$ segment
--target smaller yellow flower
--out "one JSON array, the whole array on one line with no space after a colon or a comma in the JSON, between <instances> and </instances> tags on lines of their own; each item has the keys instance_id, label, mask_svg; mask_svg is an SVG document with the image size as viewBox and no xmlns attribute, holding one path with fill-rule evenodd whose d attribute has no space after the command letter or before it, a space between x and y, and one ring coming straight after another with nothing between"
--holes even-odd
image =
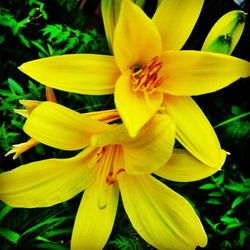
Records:
<instances>
[{"instance_id":1,"label":"smaller yellow flower","mask_svg":"<svg viewBox=\"0 0 250 250\"><path fill-rule=\"evenodd\" d=\"M201 179L211 175L218 170L205 165L184 150L175 150L172 157L168 160L172 152L174 142L175 130L174 122L166 115L158 114L147 123L135 138L130 138L124 125L111 125L95 120L55 103L43 102L31 112L24 126L24 131L33 138L50 146L66 150L85 149L74 157L67 159L48 159L27 164L10 171L0 174L0 199L9 205L15 207L46 207L68 200L85 189L76 217L71 242L71 250L88 249L103 249L109 237L114 223L120 191L125 210L133 226L142 237L150 244L159 249L194 249L198 246L204 247L207 243L207 237L200 221L191 205L182 197L150 175L152 172L169 180L190 181Z\"/></svg>"}]
</instances>

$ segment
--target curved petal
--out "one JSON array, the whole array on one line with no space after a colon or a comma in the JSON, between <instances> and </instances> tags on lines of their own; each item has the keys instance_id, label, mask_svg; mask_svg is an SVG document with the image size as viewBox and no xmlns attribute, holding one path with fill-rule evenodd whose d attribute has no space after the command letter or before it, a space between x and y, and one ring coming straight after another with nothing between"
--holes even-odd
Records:
<instances>
[{"instance_id":1,"label":"curved petal","mask_svg":"<svg viewBox=\"0 0 250 250\"><path fill-rule=\"evenodd\" d=\"M235 10L227 13L220 18L215 24L210 31L205 40L201 50L206 51L222 53L227 54L231 54L238 42L242 34L245 25L246 17L246 13L240 10Z\"/></svg>"},{"instance_id":2,"label":"curved petal","mask_svg":"<svg viewBox=\"0 0 250 250\"><path fill-rule=\"evenodd\" d=\"M124 125L118 125L114 127L110 130L100 135L92 137L92 145L100 147L107 145L115 145L120 144L123 146L123 150L125 165L125 169L128 174L147 174L151 173L162 166L167 162L171 155L174 146L175 136L175 125L172 119L166 115L156 114L141 130L137 136L133 138L129 137L128 133Z\"/></svg>"},{"instance_id":3,"label":"curved petal","mask_svg":"<svg viewBox=\"0 0 250 250\"><path fill-rule=\"evenodd\" d=\"M164 62L161 72L169 76L169 77L159 89L161 91L175 95L185 95L189 96L194 95L198 95L216 91L225 87L242 77L246 77L250 76L250 63L244 60L231 56L215 53L196 51L170 51L162 54L162 59Z\"/></svg>"},{"instance_id":4,"label":"curved petal","mask_svg":"<svg viewBox=\"0 0 250 250\"><path fill-rule=\"evenodd\" d=\"M77 112L55 103L49 102L44 102L34 109L27 119L23 129L29 136L42 143L53 147L65 150L77 150L82 148L90 144L90 139L92 135L98 134L103 132L112 127L112 126L102 122L83 116Z\"/></svg>"},{"instance_id":5,"label":"curved petal","mask_svg":"<svg viewBox=\"0 0 250 250\"><path fill-rule=\"evenodd\" d=\"M67 55L54 56L35 60L24 63L18 68L23 72L35 80L47 86L58 89L71 92L82 94L101 95L113 93L115 81L119 75L119 71L112 56L88 54L71 54Z\"/></svg>"},{"instance_id":6,"label":"curved petal","mask_svg":"<svg viewBox=\"0 0 250 250\"><path fill-rule=\"evenodd\" d=\"M191 33L200 14L203 4L204 0L190 0L188 3L182 0L168 0L166 1L161 1L157 8L155 13L152 19L156 25L158 29L161 36L162 42L162 51L169 50L180 50L188 38Z\"/></svg>"},{"instance_id":7,"label":"curved petal","mask_svg":"<svg viewBox=\"0 0 250 250\"><path fill-rule=\"evenodd\" d=\"M158 249L178 249L193 250L198 245L204 247L207 243L207 237L205 232L199 219L191 205L181 196L151 176L130 176L123 172L118 175L118 179L121 195L125 210L133 226L143 239L153 246Z\"/></svg>"},{"instance_id":8,"label":"curved petal","mask_svg":"<svg viewBox=\"0 0 250 250\"><path fill-rule=\"evenodd\" d=\"M176 137L181 144L196 157L205 164L216 169L221 168L224 163L226 156L226 152L222 150L218 139L216 135L214 130L208 120L199 107L192 99L191 97L179 97L167 95L164 100L164 105L166 109L166 113L174 119L176 124Z\"/></svg>"},{"instance_id":9,"label":"curved petal","mask_svg":"<svg viewBox=\"0 0 250 250\"><path fill-rule=\"evenodd\" d=\"M220 170L220 168L216 169L217 168L212 168L206 165L205 164L198 160L185 150L183 149L174 149L172 156L166 164L155 172L153 173L163 178L173 181L183 182L187 182L199 180L210 176Z\"/></svg>"},{"instance_id":10,"label":"curved petal","mask_svg":"<svg viewBox=\"0 0 250 250\"><path fill-rule=\"evenodd\" d=\"M132 90L130 82L130 72L128 71L121 75L116 84L114 98L115 96L115 101L116 107L123 122L128 130L131 137L136 136L141 128L151 119L153 115L157 112L161 105L163 100L163 94L155 92L149 95L140 91L136 92Z\"/></svg>"},{"instance_id":11,"label":"curved petal","mask_svg":"<svg viewBox=\"0 0 250 250\"><path fill-rule=\"evenodd\" d=\"M115 30L114 37L113 51L114 53L115 59L120 70L123 72L130 68L132 65L138 64L145 65L153 58L160 55L161 51L161 39L156 27L150 18L135 4L129 0L124 0L121 5L120 13Z\"/></svg>"},{"instance_id":12,"label":"curved petal","mask_svg":"<svg viewBox=\"0 0 250 250\"><path fill-rule=\"evenodd\" d=\"M130 141L126 142L123 147L125 166L126 173L131 174L148 174L153 172L167 162L171 155L173 150L175 139L175 125L172 119L165 115L158 115L156 114L142 129L136 138Z\"/></svg>"},{"instance_id":13,"label":"curved petal","mask_svg":"<svg viewBox=\"0 0 250 250\"><path fill-rule=\"evenodd\" d=\"M121 2L123 0L102 0L101 3L102 16L105 32L109 47L112 52L113 43L113 40L114 32L117 20L119 15Z\"/></svg>"},{"instance_id":14,"label":"curved petal","mask_svg":"<svg viewBox=\"0 0 250 250\"><path fill-rule=\"evenodd\" d=\"M68 159L52 159L39 161L23 165L13 170L5 172L0 174L0 200L13 207L23 207L30 208L51 206L68 200L70 199L82 191L92 183L94 178L92 169L88 167L89 161L96 151L92 147L85 150L76 156Z\"/></svg>"},{"instance_id":15,"label":"curved petal","mask_svg":"<svg viewBox=\"0 0 250 250\"><path fill-rule=\"evenodd\" d=\"M97 111L85 113L81 113L82 116L89 117L92 119L93 119L107 123L120 119L120 117L116 109L110 109L112 110L107 110Z\"/></svg>"},{"instance_id":16,"label":"curved petal","mask_svg":"<svg viewBox=\"0 0 250 250\"><path fill-rule=\"evenodd\" d=\"M119 194L119 190L117 185L112 185L107 188L106 192L100 192L108 202L108 204L104 207L99 207L99 197L100 193L99 186L97 183L93 183L84 193L80 206L77 213L73 230L71 245L71 250L88 249L102 249L105 245L107 241L112 230L115 218L117 207Z\"/></svg>"}]
</instances>

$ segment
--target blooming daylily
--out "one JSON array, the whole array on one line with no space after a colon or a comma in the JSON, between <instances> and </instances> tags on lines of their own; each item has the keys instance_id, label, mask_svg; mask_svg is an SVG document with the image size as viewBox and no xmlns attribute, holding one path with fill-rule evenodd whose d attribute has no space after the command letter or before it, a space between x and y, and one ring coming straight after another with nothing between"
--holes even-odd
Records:
<instances>
[{"instance_id":1,"label":"blooming daylily","mask_svg":"<svg viewBox=\"0 0 250 250\"><path fill-rule=\"evenodd\" d=\"M20 70L27 74L36 80L48 86L63 90L77 93L98 95L114 93L115 103L120 116L132 137L149 121L156 112L164 108L166 113L176 120L177 132L177 139L193 154L205 164L217 168L225 158L225 152L221 150L219 142L208 120L193 100L188 96L208 93L222 88L242 77L250 76L250 63L234 57L220 54L201 51L179 51L187 39L193 28L201 10L203 1L191 1L188 5L182 1L161 1L152 19L148 17L139 7L129 0L122 0L118 21L115 28L113 46L114 56L103 55L83 54L62 55L30 61L20 66Z\"/></svg>"},{"instance_id":2,"label":"blooming daylily","mask_svg":"<svg viewBox=\"0 0 250 250\"><path fill-rule=\"evenodd\" d=\"M116 110L112 109L110 110L97 111L85 113L81 113L82 116L89 117L92 119L108 123L118 120L120 118ZM5 156L7 156L14 153L13 158L14 160L18 158L21 154L38 145L40 142L30 137L27 141L17 144L12 145L12 149L5 154ZM19 102L26 108L24 109L15 109L14 111L19 114L27 118L32 111L39 105L43 102L40 101L32 100L20 100ZM55 99L53 98L53 100L57 100Z\"/></svg>"},{"instance_id":3,"label":"blooming daylily","mask_svg":"<svg viewBox=\"0 0 250 250\"><path fill-rule=\"evenodd\" d=\"M85 147L83 151L74 157L66 159L51 159L39 161L23 165L13 170L0 174L0 199L9 205L15 207L47 207L68 200L85 189L77 214L73 230L71 245L71 250L86 249L102 249L106 243L113 227L118 202L119 190L127 214L133 226L142 237L150 244L159 249L194 249L197 245L204 247L208 241L201 223L192 206L181 196L150 175L152 172L164 178L179 181L192 181L201 179L211 175L218 170L205 165L195 158L184 149L175 149L168 163L174 141L174 125L170 118L165 115L157 114L143 127L138 135L134 138L129 137L124 125L111 125L86 117L74 111L55 103L43 102L29 114L24 127L24 131L33 138L50 146L66 150L75 150Z\"/></svg>"}]
</instances>

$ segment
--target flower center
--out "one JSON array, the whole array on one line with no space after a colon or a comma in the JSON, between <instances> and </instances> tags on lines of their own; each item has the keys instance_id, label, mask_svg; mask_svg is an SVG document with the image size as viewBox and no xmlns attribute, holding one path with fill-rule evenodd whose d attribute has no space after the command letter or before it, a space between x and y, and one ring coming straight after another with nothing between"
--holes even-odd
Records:
<instances>
[{"instance_id":1,"label":"flower center","mask_svg":"<svg viewBox=\"0 0 250 250\"><path fill-rule=\"evenodd\" d=\"M122 149L120 145L109 145L101 148L97 153L97 164L99 164L100 170L99 169L99 173L101 180L99 181L103 182L104 181L106 185L111 185L115 183L117 183L117 175L122 172L126 170L125 169L120 167L119 164L119 159L121 152L122 154Z\"/></svg>"},{"instance_id":2,"label":"flower center","mask_svg":"<svg viewBox=\"0 0 250 250\"><path fill-rule=\"evenodd\" d=\"M162 67L163 63L159 58L158 56L152 59L149 63L144 66L139 65L141 64L136 64L129 68L132 70L131 79L132 88L134 92L140 91L147 92L147 94L150 94L156 91L163 83L168 77L169 76L161 76L159 77L158 73Z\"/></svg>"},{"instance_id":3,"label":"flower center","mask_svg":"<svg viewBox=\"0 0 250 250\"><path fill-rule=\"evenodd\" d=\"M125 169L121 168L121 164L124 164L119 160L121 159L122 149L120 145L109 145L103 147L99 149L96 155L96 164L98 168L96 183L96 185L98 185L99 192L98 197L98 206L100 209L104 209L108 204L109 202L107 193L110 189L112 184L116 184L117 182L117 175L120 173L125 171Z\"/></svg>"}]
</instances>

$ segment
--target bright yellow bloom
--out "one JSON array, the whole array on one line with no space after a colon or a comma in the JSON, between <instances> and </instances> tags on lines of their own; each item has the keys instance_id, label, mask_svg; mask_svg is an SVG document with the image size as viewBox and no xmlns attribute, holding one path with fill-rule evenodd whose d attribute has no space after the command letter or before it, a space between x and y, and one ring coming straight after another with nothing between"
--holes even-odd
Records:
<instances>
[{"instance_id":1,"label":"bright yellow bloom","mask_svg":"<svg viewBox=\"0 0 250 250\"><path fill-rule=\"evenodd\" d=\"M100 111L99 111L84 113L80 114L83 116L90 117L93 119L107 123L109 123L117 120L120 119L119 115L115 109L110 110ZM7 156L14 153L13 158L14 160L18 158L21 154L25 152L39 144L40 144L40 142L32 138L31 138L24 142L17 144L12 145L12 149L5 154L5 156ZM32 111L39 105L43 102L42 101L32 100L20 100L19 102L26 108L24 109L15 109L14 111L19 114L27 118ZM53 102L57 102L57 101L52 88L46 86L45 90L46 96L47 101Z\"/></svg>"},{"instance_id":2,"label":"bright yellow bloom","mask_svg":"<svg viewBox=\"0 0 250 250\"><path fill-rule=\"evenodd\" d=\"M189 2L169 0L161 1L152 19L148 18L140 8L129 0L123 0L114 34L113 50L114 56L85 54L64 55L40 59L25 63L19 68L24 72L36 80L48 86L67 91L85 94L101 95L114 93L115 103L120 116L132 137L151 119L153 115L163 107L166 113L172 116L176 123L177 129L177 139L193 154L205 164L217 168L225 159L225 152L221 150L219 142L208 120L196 104L189 96L203 94L218 90L228 85L241 77L248 77L250 73L250 63L234 57L220 54L200 51L179 51L187 39L193 28L201 10L203 2L202 0L194 0Z\"/></svg>"},{"instance_id":3,"label":"bright yellow bloom","mask_svg":"<svg viewBox=\"0 0 250 250\"><path fill-rule=\"evenodd\" d=\"M74 226L71 244L71 250L88 249L102 249L106 243L113 227L118 202L119 190L127 214L133 226L142 237L150 244L159 249L193 249L198 245L204 247L207 242L207 237L198 217L190 204L182 197L150 175L152 172L169 180L184 181L192 181L201 179L211 175L218 170L205 165L184 150L180 149L174 151L172 157L168 160L172 152L174 141L175 125L167 115L157 114L143 127L138 135L134 138L130 138L124 125L111 125L95 120L52 102L44 102L33 110L26 121L24 128L26 133L37 140L50 146L66 150L75 150L86 147L83 151L74 157L66 159L51 159L39 161L24 165L13 170L0 174L0 199L9 205L15 207L46 207L68 200L85 189L77 214Z\"/></svg>"}]
</instances>

